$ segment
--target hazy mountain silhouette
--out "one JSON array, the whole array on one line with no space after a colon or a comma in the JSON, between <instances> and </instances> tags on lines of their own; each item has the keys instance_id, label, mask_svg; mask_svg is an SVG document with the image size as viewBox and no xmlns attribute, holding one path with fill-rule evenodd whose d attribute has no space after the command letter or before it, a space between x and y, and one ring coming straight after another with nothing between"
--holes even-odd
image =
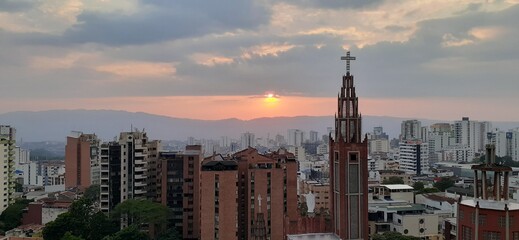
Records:
<instances>
[{"instance_id":1,"label":"hazy mountain silhouette","mask_svg":"<svg viewBox=\"0 0 519 240\"><path fill-rule=\"evenodd\" d=\"M135 113L123 111L103 110L50 110L52 111L26 112L13 112L0 114L0 124L11 125L17 129L17 140L30 141L64 141L71 131L82 131L86 133L95 133L104 140L111 140L123 131L130 131L132 127L146 130L150 139L173 140L184 140L191 136L197 138L218 139L222 136L228 136L232 138L239 138L240 134L247 131L255 133L257 137L267 137L268 135L272 138L277 134L286 135L288 129L294 128L306 131L315 130L321 135L326 134L326 128L334 126L333 116L308 116L261 118L249 120L230 119L218 120L203 120L175 118L139 112ZM400 131L400 122L410 118L404 118L380 116L363 116L363 132L371 132L374 126L383 126L385 131L392 137L397 137ZM506 130L519 126L519 122L493 122L493 126ZM437 122L448 122L448 121L420 119L423 125L428 125Z\"/></svg>"}]
</instances>

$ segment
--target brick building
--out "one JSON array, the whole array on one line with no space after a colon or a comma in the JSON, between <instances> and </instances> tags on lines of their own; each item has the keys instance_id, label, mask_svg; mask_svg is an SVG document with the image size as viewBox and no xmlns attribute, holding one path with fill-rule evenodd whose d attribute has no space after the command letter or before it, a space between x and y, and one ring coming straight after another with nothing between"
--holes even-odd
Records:
<instances>
[{"instance_id":1,"label":"brick building","mask_svg":"<svg viewBox=\"0 0 519 240\"><path fill-rule=\"evenodd\" d=\"M201 145L187 145L185 152L163 152L159 153L155 172L150 174L155 174L155 178L157 179L155 195L154 199L170 208L172 212L169 222L169 227L175 227L178 232L182 233L183 239L199 239L200 231L200 172L201 162L203 158Z\"/></svg>"},{"instance_id":2,"label":"brick building","mask_svg":"<svg viewBox=\"0 0 519 240\"><path fill-rule=\"evenodd\" d=\"M460 199L458 208L457 239L462 240L504 239L506 240L519 239L519 224L517 224L519 217L519 203L509 201L509 191L508 187L509 179L509 175L512 170L510 167L499 164L495 162L495 145L486 145L486 163L473 166L475 179L474 198L464 200Z\"/></svg>"},{"instance_id":3,"label":"brick building","mask_svg":"<svg viewBox=\"0 0 519 240\"><path fill-rule=\"evenodd\" d=\"M335 119L335 135L329 139L330 149L330 193L332 222L335 234L342 239L368 239L368 158L368 154L367 137L362 137L361 129L362 119L358 107L358 98L355 91L354 78L349 71L349 60L355 60L348 52L346 57L340 58L347 61L347 71L342 80L342 86L338 98L337 113Z\"/></svg>"},{"instance_id":4,"label":"brick building","mask_svg":"<svg viewBox=\"0 0 519 240\"><path fill-rule=\"evenodd\" d=\"M201 234L200 236L202 240L214 240L218 239L233 240L238 239L238 227L237 223L238 215L238 189L237 184L238 166L236 161L230 160L226 160L220 155L204 160L201 171L201 223Z\"/></svg>"},{"instance_id":5,"label":"brick building","mask_svg":"<svg viewBox=\"0 0 519 240\"><path fill-rule=\"evenodd\" d=\"M99 150L100 141L95 134L85 134L81 132L72 132L72 134L67 137L67 142L65 152L65 188L73 188L77 187L83 190L87 188L92 184L100 184L100 173Z\"/></svg>"}]
</instances>

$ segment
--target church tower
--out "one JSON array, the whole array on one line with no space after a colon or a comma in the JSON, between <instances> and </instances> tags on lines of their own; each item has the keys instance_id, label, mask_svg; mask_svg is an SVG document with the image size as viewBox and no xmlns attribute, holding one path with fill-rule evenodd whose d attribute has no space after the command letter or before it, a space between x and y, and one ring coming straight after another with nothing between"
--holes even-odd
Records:
<instances>
[{"instance_id":1,"label":"church tower","mask_svg":"<svg viewBox=\"0 0 519 240\"><path fill-rule=\"evenodd\" d=\"M330 162L330 175L331 211L334 233L343 240L358 239L369 240L368 217L368 191L367 138L362 136L361 129L362 119L358 107L358 98L356 95L354 83L354 76L350 74L350 61L356 59L347 52L347 55L340 59L346 61L346 74L342 79L342 86L338 98L338 105L337 112L335 116L335 133L330 135L330 152L329 156Z\"/></svg>"}]
</instances>

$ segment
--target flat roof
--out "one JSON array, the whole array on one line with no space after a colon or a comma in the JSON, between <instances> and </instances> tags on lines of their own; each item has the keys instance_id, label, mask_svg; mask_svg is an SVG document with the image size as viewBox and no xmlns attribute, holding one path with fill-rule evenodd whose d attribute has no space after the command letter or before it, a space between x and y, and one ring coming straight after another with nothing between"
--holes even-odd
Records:
<instances>
[{"instance_id":1,"label":"flat roof","mask_svg":"<svg viewBox=\"0 0 519 240\"><path fill-rule=\"evenodd\" d=\"M389 184L385 185L379 185L385 187L391 190L403 190L414 189L414 188L408 185L404 184Z\"/></svg>"},{"instance_id":2,"label":"flat roof","mask_svg":"<svg viewBox=\"0 0 519 240\"><path fill-rule=\"evenodd\" d=\"M501 210L505 211L505 206L507 206L509 210L519 210L519 203L508 201L496 201L492 200L474 199L468 199L466 200L462 200L461 203L463 205L474 207L478 204L480 208L484 209Z\"/></svg>"}]
</instances>

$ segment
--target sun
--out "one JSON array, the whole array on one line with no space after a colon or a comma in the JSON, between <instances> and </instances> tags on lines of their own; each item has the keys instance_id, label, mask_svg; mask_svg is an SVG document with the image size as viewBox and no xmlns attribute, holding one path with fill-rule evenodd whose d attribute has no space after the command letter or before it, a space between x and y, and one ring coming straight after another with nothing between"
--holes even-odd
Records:
<instances>
[{"instance_id":1,"label":"sun","mask_svg":"<svg viewBox=\"0 0 519 240\"><path fill-rule=\"evenodd\" d=\"M270 92L268 93L267 93L263 96L265 97L264 100L265 103L272 104L279 102L279 96L274 93Z\"/></svg>"}]
</instances>

